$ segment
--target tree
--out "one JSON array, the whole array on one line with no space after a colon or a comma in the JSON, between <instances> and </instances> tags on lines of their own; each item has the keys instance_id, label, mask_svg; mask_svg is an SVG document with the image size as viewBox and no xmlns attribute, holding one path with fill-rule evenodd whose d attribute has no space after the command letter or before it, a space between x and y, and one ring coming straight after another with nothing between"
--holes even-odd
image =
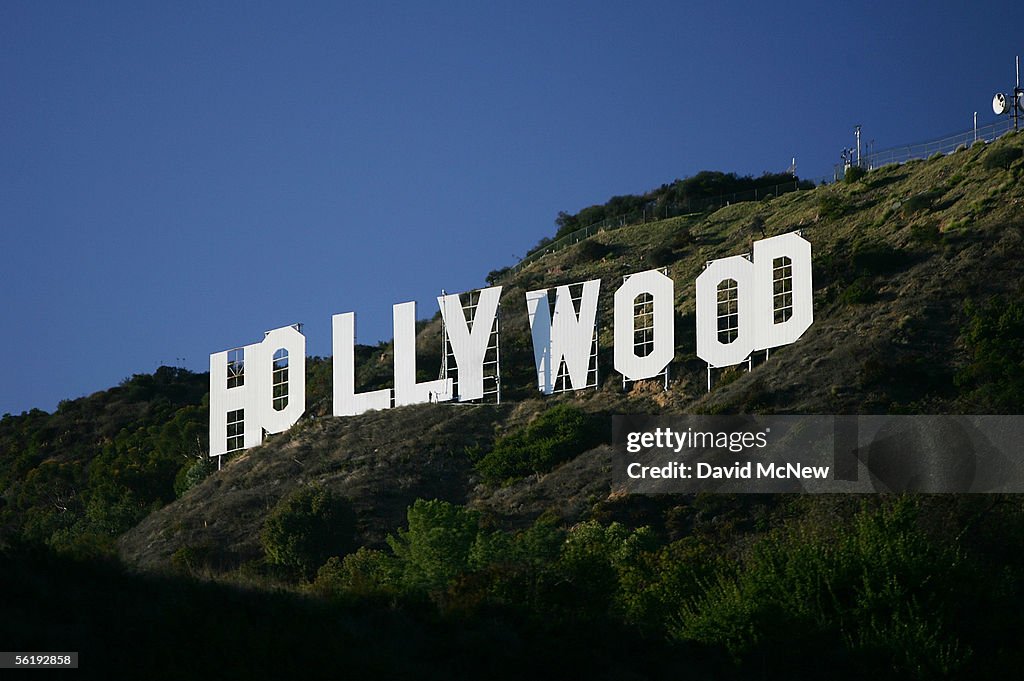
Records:
<instances>
[{"instance_id":1,"label":"tree","mask_svg":"<svg viewBox=\"0 0 1024 681\"><path fill-rule=\"evenodd\" d=\"M404 567L403 580L407 587L414 589L437 590L446 588L449 583L468 568L471 549L475 543L479 529L478 517L475 512L445 501L417 499L407 512L408 529L398 529L397 536L388 536L387 542Z\"/></svg>"},{"instance_id":2,"label":"tree","mask_svg":"<svg viewBox=\"0 0 1024 681\"><path fill-rule=\"evenodd\" d=\"M278 502L266 519L260 538L268 562L294 570L308 578L312 576L328 557L345 555L355 548L356 517L347 500L334 494L330 489L317 485L311 485L296 490Z\"/></svg>"},{"instance_id":3,"label":"tree","mask_svg":"<svg viewBox=\"0 0 1024 681\"><path fill-rule=\"evenodd\" d=\"M557 233L560 236L574 231L580 227L577 217L561 210L556 218L555 223L558 228Z\"/></svg>"}]
</instances>

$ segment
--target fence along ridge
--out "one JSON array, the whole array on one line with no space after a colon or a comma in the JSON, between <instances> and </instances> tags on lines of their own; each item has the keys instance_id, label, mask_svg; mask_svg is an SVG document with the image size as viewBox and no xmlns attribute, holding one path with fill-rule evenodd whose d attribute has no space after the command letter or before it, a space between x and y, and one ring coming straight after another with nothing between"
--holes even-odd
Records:
<instances>
[{"instance_id":1,"label":"fence along ridge","mask_svg":"<svg viewBox=\"0 0 1024 681\"><path fill-rule=\"evenodd\" d=\"M926 141L897 145L863 155L859 166L869 170L895 163L898 164L917 159L925 159L937 153L947 154L954 151L962 145L969 146L976 142L990 142L1013 130L1012 120L1007 118L985 125L936 138ZM838 163L835 167L834 178L837 180L842 178L847 167Z\"/></svg>"},{"instance_id":2,"label":"fence along ridge","mask_svg":"<svg viewBox=\"0 0 1024 681\"><path fill-rule=\"evenodd\" d=\"M610 217L574 231L549 243L526 256L506 271L502 278L511 276L544 256L558 251L602 231L617 229L627 226L646 223L648 215L655 221L705 212L713 207L719 208L731 203L763 199L768 197L799 190L799 180L794 178L793 182L782 183L768 188L755 189L703 199L688 200L685 204L665 204L655 212L648 214L647 208L656 204L650 201L639 214L626 214ZM872 169L895 163L903 163L910 160L927 158L937 153L949 153L964 145L968 146L979 141L987 143L995 140L1013 129L1011 120L1000 120L993 123L926 141L894 146L864 155L859 163L861 167ZM834 178L838 180L844 175L846 167L838 163L835 168Z\"/></svg>"}]
</instances>

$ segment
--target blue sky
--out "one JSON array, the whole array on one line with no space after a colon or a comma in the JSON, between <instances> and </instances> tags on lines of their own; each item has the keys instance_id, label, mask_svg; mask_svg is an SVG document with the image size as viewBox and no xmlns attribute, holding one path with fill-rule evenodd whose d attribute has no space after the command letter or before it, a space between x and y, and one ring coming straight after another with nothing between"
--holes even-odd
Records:
<instances>
[{"instance_id":1,"label":"blue sky","mask_svg":"<svg viewBox=\"0 0 1024 681\"><path fill-rule=\"evenodd\" d=\"M0 4L0 291L6 304L0 322L0 351L8 360L0 388L0 413L54 408L59 400L89 394L166 362L205 372L210 353L258 341L264 330L303 321L310 354L330 355L332 313L355 311L359 343L390 338L391 304L417 299L421 318L433 315L439 290L462 291L483 285L487 271L513 263L541 238L554 233L553 217L625 193L638 193L707 168L749 174L785 170L795 155L802 177L828 176L858 122L878 149L967 129L976 110L981 124L992 122L991 96L1012 86L1024 8L1020 3L876 3L846 7L838 3L530 2L504 3L262 3L8 2Z\"/></svg>"}]
</instances>

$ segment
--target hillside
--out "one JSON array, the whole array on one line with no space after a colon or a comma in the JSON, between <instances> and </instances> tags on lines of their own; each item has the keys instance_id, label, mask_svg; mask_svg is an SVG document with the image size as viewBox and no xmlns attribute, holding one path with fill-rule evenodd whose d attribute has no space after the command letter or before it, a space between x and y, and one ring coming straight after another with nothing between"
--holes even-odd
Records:
<instances>
[{"instance_id":1,"label":"hillside","mask_svg":"<svg viewBox=\"0 0 1024 681\"><path fill-rule=\"evenodd\" d=\"M1020 404L988 402L963 376L974 360L964 332L970 320L964 303L1011 295L1022 280L1023 188L1019 182L1020 160L1012 170L987 167L986 158L1021 140L1011 138L944 157L871 171L861 181L790 193L768 201L736 204L707 215L677 218L605 232L536 263L503 285L503 361L506 403L499 406L424 405L348 418L308 420L259 449L249 451L181 499L149 517L120 541L127 558L149 566L164 565L175 550L199 544L238 553L232 563L258 556L258 530L264 513L286 492L314 480L324 481L352 500L363 519L364 540L376 546L401 522L405 507L418 496L443 498L493 513L500 524L522 525L550 509L571 524L608 507L608 449L597 448L545 474L494 490L481 484L463 450L471 445L488 446L495 436L566 400L594 413L959 413L1018 412ZM745 252L762 229L767 236L800 229L814 247L815 323L798 343L758 360L750 374L745 367L717 372L714 389L707 393L704 365L695 357L693 282L707 260ZM600 317L602 389L543 399L534 397L529 331L523 303L525 290L600 277L602 282ZM676 283L677 349L669 391L644 383L623 394L619 377L611 371L611 293L624 274L664 265ZM419 333L420 366L437 366L439 322L436 318ZM369 358L360 376L364 390L387 383L391 363Z\"/></svg>"},{"instance_id":2,"label":"hillside","mask_svg":"<svg viewBox=\"0 0 1024 681\"><path fill-rule=\"evenodd\" d=\"M191 467L206 450L208 377L163 366L153 375L138 374L118 386L80 399L63 401L52 415L36 409L18 416L6 415L0 422L0 486L4 493L0 509L0 545L16 539L92 553L113 551L113 540L153 509L175 498L175 484L183 470Z\"/></svg>"},{"instance_id":3,"label":"hillside","mask_svg":"<svg viewBox=\"0 0 1024 681\"><path fill-rule=\"evenodd\" d=\"M675 646L697 642L743 669L791 669L794 660L765 647L790 635L819 637L823 660L845 664L855 655L861 671L923 678L954 677L969 669L1000 669L1014 653L1000 626L1022 602L1018 559L1024 547L1024 505L1014 498L923 497L906 500L820 496L620 496L611 494L610 415L623 413L936 414L1020 413L1024 394L1024 264L1024 133L943 156L872 170L859 179L695 214L606 231L529 264L502 284L502 405L419 405L342 418L330 417L330 360L309 360L307 414L295 427L225 462L221 471L194 470L195 439L205 446L205 376L172 369L130 379L117 389L67 403L52 415L36 412L0 420L4 543L42 543L71 555L117 555L136 570L302 588L348 603L365 597L395 603L431 601L441 612L474 618L492 607L526 607L525 621L570 622L586 613ZM815 322L799 341L741 367L716 372L708 392L705 366L695 355L693 282L708 260L748 252L752 240L800 229L813 248ZM599 314L600 388L556 396L538 396L525 303L525 291L601 278ZM676 352L669 388L643 381L625 390L612 368L611 295L625 274L665 266L676 285ZM269 519L312 488L352 515L348 550L329 548L311 564L287 569L269 559L261 534ZM764 612L732 601L712 584L767 593L741 576L762 569L789 588L804 570L840 570L856 601L836 591L836 609L814 615L791 603L767 602ZM455 549L446 548L428 576L413 572L417 522L463 524L467 538L458 568L447 565ZM481 463L490 453L536 448L552 437L562 439L555 457L524 472L494 478ZM392 347L357 347L357 390L390 385ZM440 320L420 323L417 344L421 380L437 376ZM581 419L568 433L539 432L552 413ZM864 605L870 567L889 591ZM811 563L779 567L782 554ZM979 622L982 601L992 614L988 625ZM850 551L826 566L828 551ZM952 584L974 578L956 597ZM820 577L792 588L820 588ZM918 657L898 658L904 648L920 651ZM416 505L435 498L449 505ZM751 635L729 634L733 625Z\"/></svg>"}]
</instances>

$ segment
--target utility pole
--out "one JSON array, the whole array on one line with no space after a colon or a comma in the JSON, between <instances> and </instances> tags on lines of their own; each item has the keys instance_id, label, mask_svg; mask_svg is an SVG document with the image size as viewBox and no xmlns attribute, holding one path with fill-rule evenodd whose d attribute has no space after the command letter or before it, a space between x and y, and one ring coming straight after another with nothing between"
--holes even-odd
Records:
<instances>
[{"instance_id":1,"label":"utility pole","mask_svg":"<svg viewBox=\"0 0 1024 681\"><path fill-rule=\"evenodd\" d=\"M1016 56L1015 60L1016 68L1016 76L1013 101L1014 129L1016 132L1018 129L1018 123L1019 111L1021 103L1021 95L1024 90L1021 90L1019 76L1019 56Z\"/></svg>"},{"instance_id":2,"label":"utility pole","mask_svg":"<svg viewBox=\"0 0 1024 681\"><path fill-rule=\"evenodd\" d=\"M861 125L857 124L854 129L856 141L856 164L859 168L861 165Z\"/></svg>"},{"instance_id":3,"label":"utility pole","mask_svg":"<svg viewBox=\"0 0 1024 681\"><path fill-rule=\"evenodd\" d=\"M997 92L993 98L992 103L993 112L997 115L1008 114L1012 114L1014 130L1015 132L1019 130L1020 115L1024 109L1024 89L1021 89L1019 75L1019 56L1015 57L1016 71L1016 77L1012 95L1009 102L1003 93Z\"/></svg>"}]
</instances>

